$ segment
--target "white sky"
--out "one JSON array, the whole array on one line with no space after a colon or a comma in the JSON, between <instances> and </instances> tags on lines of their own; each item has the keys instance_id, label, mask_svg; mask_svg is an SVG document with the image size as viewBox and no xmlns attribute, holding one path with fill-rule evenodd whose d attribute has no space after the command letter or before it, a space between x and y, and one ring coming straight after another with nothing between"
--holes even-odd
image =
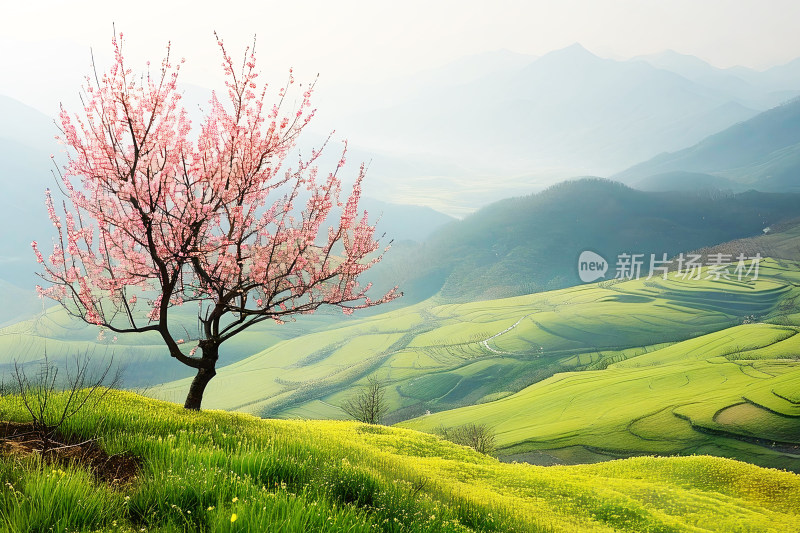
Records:
<instances>
[{"instance_id":1,"label":"white sky","mask_svg":"<svg viewBox=\"0 0 800 533\"><path fill-rule=\"evenodd\" d=\"M53 113L64 93L76 94L83 76L89 72L89 47L93 48L100 63L109 56L113 22L125 35L128 64L139 69L148 58L157 64L168 40L173 42L174 55L187 58L182 80L206 86L217 86L219 58L212 33L216 29L237 56L257 33L260 67L283 82L287 67L294 66L299 79L308 79L320 72L322 85L387 79L438 66L467 55L501 49L538 55L579 42L599 56L624 58L670 49L698 56L719 67L738 65L762 68L784 63L800 55L800 3L796 0L628 0L474 1L460 0L346 1L138 0L131 2L111 2L103 0L0 0L0 92Z\"/></svg>"}]
</instances>

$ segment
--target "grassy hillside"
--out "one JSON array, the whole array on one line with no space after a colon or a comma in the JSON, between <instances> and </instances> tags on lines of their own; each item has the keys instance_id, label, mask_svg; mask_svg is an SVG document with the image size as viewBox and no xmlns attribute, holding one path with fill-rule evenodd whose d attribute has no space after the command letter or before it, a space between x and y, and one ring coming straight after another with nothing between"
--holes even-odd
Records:
<instances>
[{"instance_id":1,"label":"grassy hillside","mask_svg":"<svg viewBox=\"0 0 800 533\"><path fill-rule=\"evenodd\" d=\"M64 430L74 441L95 437L107 454L121 454L138 465L135 476L111 482L96 478L86 466L47 462L4 446L0 458L0 527L6 531L214 531L347 532L598 531L715 531L789 532L800 520L800 476L713 457L639 458L594 465L549 468L520 464L506 464L431 436L404 429L339 422L259 420L245 415L216 412L187 412L177 406L145 399L128 393L112 393L99 409L82 411ZM18 396L1 398L2 420L26 421Z\"/></svg>"},{"instance_id":2,"label":"grassy hillside","mask_svg":"<svg viewBox=\"0 0 800 533\"><path fill-rule=\"evenodd\" d=\"M533 460L541 460L551 456L563 461L571 461L648 453L661 454L705 453L742 459L761 464L796 469L800 468L800 404L796 395L800 387L800 337L798 328L763 324L747 324L677 343L594 371L561 373L510 396L493 402L434 414L403 423L404 427L430 431L441 425L450 427L471 423L485 423L495 428L502 454Z\"/></svg>"},{"instance_id":3,"label":"grassy hillside","mask_svg":"<svg viewBox=\"0 0 800 533\"><path fill-rule=\"evenodd\" d=\"M207 389L205 400L207 407L240 410L272 417L343 418L339 406L373 374L387 382L387 397L391 410L388 421L489 401L507 396L560 371L601 368L682 341L735 326L755 317L800 324L796 308L784 305L797 295L800 273L795 263L763 262L758 281L748 283L674 278L602 283L506 299L460 304L425 303L361 320L349 326L321 331L282 342L253 356L219 370ZM161 386L152 392L168 400L181 401L189 387L186 379Z\"/></svg>"}]
</instances>

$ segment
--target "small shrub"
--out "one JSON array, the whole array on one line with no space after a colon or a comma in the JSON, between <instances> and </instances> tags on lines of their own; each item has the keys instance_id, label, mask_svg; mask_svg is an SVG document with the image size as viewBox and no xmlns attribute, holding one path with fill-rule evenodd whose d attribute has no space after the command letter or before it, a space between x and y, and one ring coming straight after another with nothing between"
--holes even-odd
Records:
<instances>
[{"instance_id":1,"label":"small shrub","mask_svg":"<svg viewBox=\"0 0 800 533\"><path fill-rule=\"evenodd\" d=\"M385 386L379 379L374 376L369 376L367 385L358 393L353 397L346 401L341 407L344 412L353 419L368 424L380 424L388 409L385 399Z\"/></svg>"},{"instance_id":2,"label":"small shrub","mask_svg":"<svg viewBox=\"0 0 800 533\"><path fill-rule=\"evenodd\" d=\"M90 372L90 359L89 355L74 358L74 366L67 365L65 374L59 379L59 368L49 360L46 353L36 373L29 377L24 368L15 361L11 387L3 386L4 392L11 392L19 395L25 409L31 417L33 433L40 439L42 452L54 446L64 446L53 439L63 424L88 405L94 406L101 401L110 389L116 388L121 378L121 374L110 375L113 360L95 375Z\"/></svg>"},{"instance_id":3,"label":"small shrub","mask_svg":"<svg viewBox=\"0 0 800 533\"><path fill-rule=\"evenodd\" d=\"M479 452L485 454L491 454L495 449L495 444L496 436L494 430L485 424L480 424L470 423L462 426L452 428L442 427L437 428L435 432L443 438L454 443L470 447Z\"/></svg>"}]
</instances>

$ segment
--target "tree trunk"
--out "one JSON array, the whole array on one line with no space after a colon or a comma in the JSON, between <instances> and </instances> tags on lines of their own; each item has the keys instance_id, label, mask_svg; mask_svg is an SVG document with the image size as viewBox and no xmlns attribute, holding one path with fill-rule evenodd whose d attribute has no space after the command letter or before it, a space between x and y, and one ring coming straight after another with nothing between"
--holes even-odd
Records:
<instances>
[{"instance_id":1,"label":"tree trunk","mask_svg":"<svg viewBox=\"0 0 800 533\"><path fill-rule=\"evenodd\" d=\"M205 364L204 367L199 368L197 374L191 383L187 397L184 405L185 409L200 410L204 392L207 385L216 374L215 367L218 356L218 345L202 346L203 353L202 358Z\"/></svg>"},{"instance_id":2,"label":"tree trunk","mask_svg":"<svg viewBox=\"0 0 800 533\"><path fill-rule=\"evenodd\" d=\"M199 368L197 374L191 384L184 406L187 409L196 410L200 410L204 392L206 387L209 382L216 374L215 369Z\"/></svg>"}]
</instances>

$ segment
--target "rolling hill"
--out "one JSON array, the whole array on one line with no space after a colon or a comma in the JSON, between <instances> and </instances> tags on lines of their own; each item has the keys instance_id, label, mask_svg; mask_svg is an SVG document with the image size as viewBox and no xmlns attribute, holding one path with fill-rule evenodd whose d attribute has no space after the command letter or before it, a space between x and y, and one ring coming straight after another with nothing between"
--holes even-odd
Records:
<instances>
[{"instance_id":1,"label":"rolling hill","mask_svg":"<svg viewBox=\"0 0 800 533\"><path fill-rule=\"evenodd\" d=\"M677 343L627 360L614 363L601 370L558 374L509 397L492 402L434 414L403 423L405 427L431 431L438 426L454 427L469 423L485 423L495 428L503 456L530 461L581 462L643 454L673 455L700 454L733 457L762 465L796 470L800 469L800 406L796 393L800 384L800 342L797 337L798 328L765 324L746 324Z\"/></svg>"},{"instance_id":2,"label":"rolling hill","mask_svg":"<svg viewBox=\"0 0 800 533\"><path fill-rule=\"evenodd\" d=\"M217 412L188 412L176 406L117 391L96 408L82 410L65 428L76 440L95 439L105 455L137 464L133 477L104 483L88 466L75 461L67 465L40 462L35 455L0 453L0 479L6 481L0 495L0 521L11 531L204 531L349 532L468 533L481 531L516 532L548 532L737 531L769 532L792 531L800 518L800 480L797 475L713 457L638 458L593 465L546 467L505 463L435 437L406 429L342 422L259 420L246 415ZM2 418L18 424L27 420L18 397L4 396Z\"/></svg>"},{"instance_id":3,"label":"rolling hill","mask_svg":"<svg viewBox=\"0 0 800 533\"><path fill-rule=\"evenodd\" d=\"M681 434L694 436L673 442L670 428L663 439L637 440L640 448L608 438L631 420L685 404L702 389L708 395L697 399L698 424L707 422L708 413L741 403L742 388L749 387L761 398L774 385L788 391L800 381L800 346L794 337L800 316L795 306L800 280L797 263L768 261L761 265L758 281L691 280L674 277L608 282L501 300L441 305L429 302L361 320L348 327L325 330L283 342L221 370L208 387L205 402L210 407L244 411L271 417L335 418L344 416L339 407L372 373L384 380L391 412L386 420L394 421L429 412L441 412L408 423L429 430L450 420L462 422L476 409L499 424L504 415L491 410L507 405L517 418L497 427L504 455L518 454L532 422L520 422L533 411L519 409L542 386L563 394L551 402L553 419L575 401L571 392L552 384L567 378L557 372L578 371L565 375L586 388L578 393L589 398L593 389L608 400L603 412L613 412L616 401L628 406L616 416L608 416L607 429L579 445L607 450L609 454L686 453L697 451L744 458L762 464L786 467L794 461L780 451L762 449L762 445L693 431L686 421ZM661 396L653 395L650 403L627 404L625 390L616 395L608 386L592 387L602 379L630 381L619 367L652 374L637 374L646 394L649 382L663 383ZM596 435L579 430L583 421L574 416L553 425L562 428L571 450L582 449L576 443ZM188 379L153 388L152 395L179 402L188 389ZM759 439L771 439L774 420L760 428L754 425L746 430ZM578 401L575 413L597 414ZM789 432L782 438L792 445L798 439ZM780 409L780 398L771 399L770 409ZM549 450L558 447L548 440L540 448ZM789 405L780 412L796 417ZM765 319L775 325L749 325ZM691 382L677 394L671 388ZM662 363L637 363L663 357ZM709 344L716 352L704 352Z\"/></svg>"},{"instance_id":4,"label":"rolling hill","mask_svg":"<svg viewBox=\"0 0 800 533\"><path fill-rule=\"evenodd\" d=\"M108 331L102 332L97 326L87 324L70 316L58 305L42 309L40 299L34 298L41 308L28 310L33 316L24 320L14 320L0 328L0 376L7 378L12 375L15 362L33 369L43 362L46 354L49 361L57 365L73 364L76 357L88 357L96 368L112 365L112 370L122 370L122 387L144 389L157 384L194 375L193 369L176 363L169 356L160 336L152 333L134 334L116 336ZM346 324L355 320L335 310L323 310L297 321L288 321L280 326L268 323L258 325L238 335L220 349L220 356L227 362L238 361L279 342L340 324ZM179 335L187 335L197 327L196 309L175 308L173 326ZM13 302L9 307L15 309Z\"/></svg>"},{"instance_id":5,"label":"rolling hill","mask_svg":"<svg viewBox=\"0 0 800 533\"><path fill-rule=\"evenodd\" d=\"M373 279L379 289L400 285L406 294L405 301L416 302L441 291L441 296L451 301L468 301L497 298L571 286L580 283L576 261L583 250L591 250L606 258L613 268L620 253L636 253L674 256L680 252L761 234L764 227L800 216L800 196L749 192L736 194L691 191L677 192L641 192L607 180L582 179L562 183L537 194L503 200L489 205L460 221L444 226L420 246L401 249L388 255L374 271Z\"/></svg>"}]
</instances>

